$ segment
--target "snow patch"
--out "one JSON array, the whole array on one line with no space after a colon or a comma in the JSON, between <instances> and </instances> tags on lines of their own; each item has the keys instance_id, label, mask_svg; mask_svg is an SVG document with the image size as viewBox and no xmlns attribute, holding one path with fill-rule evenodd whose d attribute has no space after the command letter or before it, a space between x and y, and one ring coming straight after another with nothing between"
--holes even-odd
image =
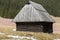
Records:
<instances>
[{"instance_id":1,"label":"snow patch","mask_svg":"<svg viewBox=\"0 0 60 40\"><path fill-rule=\"evenodd\" d=\"M4 35L6 33L0 32L1 35Z\"/></svg>"},{"instance_id":2,"label":"snow patch","mask_svg":"<svg viewBox=\"0 0 60 40\"><path fill-rule=\"evenodd\" d=\"M24 39L28 40L29 39L34 40L38 40L36 39L33 37L32 37L20 36L9 35L6 37L10 37L11 38L23 40Z\"/></svg>"},{"instance_id":3,"label":"snow patch","mask_svg":"<svg viewBox=\"0 0 60 40\"><path fill-rule=\"evenodd\" d=\"M13 31L16 31L16 29L13 29Z\"/></svg>"},{"instance_id":4,"label":"snow patch","mask_svg":"<svg viewBox=\"0 0 60 40\"><path fill-rule=\"evenodd\" d=\"M60 40L60 39L53 39L56 40Z\"/></svg>"}]
</instances>

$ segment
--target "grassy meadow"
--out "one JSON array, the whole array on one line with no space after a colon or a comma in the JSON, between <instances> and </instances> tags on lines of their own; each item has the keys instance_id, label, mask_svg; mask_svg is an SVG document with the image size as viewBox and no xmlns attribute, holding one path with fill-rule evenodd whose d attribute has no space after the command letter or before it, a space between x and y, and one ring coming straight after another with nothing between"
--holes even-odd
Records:
<instances>
[{"instance_id":1,"label":"grassy meadow","mask_svg":"<svg viewBox=\"0 0 60 40\"><path fill-rule=\"evenodd\" d=\"M16 29L16 25L14 24L13 25L10 25L11 23L8 23L9 21L7 21L5 20L6 22L4 22L4 19L3 19L2 20L0 19L0 40L5 40L6 38L7 40L10 39L11 40L11 38L10 37L7 37L8 35L15 35L15 36L18 35L18 36L34 36L36 39L38 39L38 40L53 40L57 38L60 38L60 34L54 34L54 33L53 34L48 34L48 33L37 33L37 32L24 32L24 31L13 31L13 29ZM5 18L14 18L18 13L21 9L28 2L28 0L0 0L0 16ZM46 9L50 14L54 16L59 16L60 17L60 0L31 0L37 3L39 3L42 4L44 8ZM56 20L59 20L58 22L60 21L60 19L55 18ZM58 25L56 24L55 26L57 25L60 28L60 25L59 25L60 23ZM4 24L4 23L7 23L7 24ZM1 32L3 33L1 34ZM59 26L58 25L59 25ZM17 39L16 40L17 40Z\"/></svg>"},{"instance_id":2,"label":"grassy meadow","mask_svg":"<svg viewBox=\"0 0 60 40\"><path fill-rule=\"evenodd\" d=\"M15 31L16 27L15 23L12 22L12 19L8 19L0 17L0 40L6 40L4 39L9 40L15 40L13 39L10 37L8 37L8 35L21 36L32 36L38 40L52 40L60 38L60 34L56 34L56 33L51 34L45 33L33 32L29 32L19 31ZM59 26L60 22L60 17L53 17L56 22L56 24L55 22L53 28L54 26L54 32L58 32L59 33L60 31L59 32L60 24ZM16 40L18 39L14 39Z\"/></svg>"},{"instance_id":3,"label":"grassy meadow","mask_svg":"<svg viewBox=\"0 0 60 40\"><path fill-rule=\"evenodd\" d=\"M14 26L1 26L0 28L0 32L4 33L5 34L0 34L0 39L5 39L3 40L8 39L12 39L6 36L9 35L13 35L17 36L15 35L22 36L34 36L36 39L41 40L52 40L56 38L60 38L60 34L53 34L43 33L31 32L18 31L13 31L13 29L17 28Z\"/></svg>"}]
</instances>

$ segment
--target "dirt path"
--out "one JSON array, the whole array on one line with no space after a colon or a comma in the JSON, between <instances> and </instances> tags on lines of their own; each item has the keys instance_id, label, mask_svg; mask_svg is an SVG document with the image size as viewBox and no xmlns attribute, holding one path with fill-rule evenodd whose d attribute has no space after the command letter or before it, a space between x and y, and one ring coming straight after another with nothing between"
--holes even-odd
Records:
<instances>
[{"instance_id":1,"label":"dirt path","mask_svg":"<svg viewBox=\"0 0 60 40\"><path fill-rule=\"evenodd\" d=\"M8 19L0 17L0 25L5 25L14 26L16 24L12 22L12 19Z\"/></svg>"},{"instance_id":2,"label":"dirt path","mask_svg":"<svg viewBox=\"0 0 60 40\"><path fill-rule=\"evenodd\" d=\"M53 25L53 29L54 33L59 33L60 35L60 17L54 17L52 18L56 21L55 22Z\"/></svg>"}]
</instances>

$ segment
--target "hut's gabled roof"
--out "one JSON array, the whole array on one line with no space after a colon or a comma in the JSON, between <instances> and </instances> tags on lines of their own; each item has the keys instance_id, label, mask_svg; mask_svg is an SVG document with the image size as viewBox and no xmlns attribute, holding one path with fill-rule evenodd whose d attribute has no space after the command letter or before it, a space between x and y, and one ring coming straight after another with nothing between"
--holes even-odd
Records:
<instances>
[{"instance_id":1,"label":"hut's gabled roof","mask_svg":"<svg viewBox=\"0 0 60 40\"><path fill-rule=\"evenodd\" d=\"M48 13L42 6L42 5L35 3L31 1L30 0L30 4L26 4L22 9L13 20L15 22L54 22L54 21Z\"/></svg>"}]
</instances>

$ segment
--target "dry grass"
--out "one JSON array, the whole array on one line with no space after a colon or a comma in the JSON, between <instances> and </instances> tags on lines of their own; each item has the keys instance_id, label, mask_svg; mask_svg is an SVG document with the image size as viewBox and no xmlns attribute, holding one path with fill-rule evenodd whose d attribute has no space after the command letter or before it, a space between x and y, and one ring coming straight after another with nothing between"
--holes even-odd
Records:
<instances>
[{"instance_id":1,"label":"dry grass","mask_svg":"<svg viewBox=\"0 0 60 40\"><path fill-rule=\"evenodd\" d=\"M4 27L4 26L0 28L0 32L2 32L6 34L4 35L0 35L0 39L8 39L7 35L13 35L26 36L33 36L39 40L53 40L55 38L60 38L60 34L52 34L42 33L30 32L19 31L15 31L14 33L13 29L16 27L10 27L12 26L7 27L9 26Z\"/></svg>"},{"instance_id":2,"label":"dry grass","mask_svg":"<svg viewBox=\"0 0 60 40\"><path fill-rule=\"evenodd\" d=\"M60 34L52 34L42 33L30 32L17 31L13 31L13 29L17 28L16 27L14 23L12 23L10 19L8 19L0 18L0 32L6 33L3 35L0 34L0 39L5 39L3 40L8 39L7 35L13 35L26 36L33 36L39 40L53 40L55 38L60 38ZM55 19L56 23L54 23L53 27L54 25L54 33L59 33L60 31L60 20L59 22L60 18L58 17L52 17Z\"/></svg>"}]
</instances>

